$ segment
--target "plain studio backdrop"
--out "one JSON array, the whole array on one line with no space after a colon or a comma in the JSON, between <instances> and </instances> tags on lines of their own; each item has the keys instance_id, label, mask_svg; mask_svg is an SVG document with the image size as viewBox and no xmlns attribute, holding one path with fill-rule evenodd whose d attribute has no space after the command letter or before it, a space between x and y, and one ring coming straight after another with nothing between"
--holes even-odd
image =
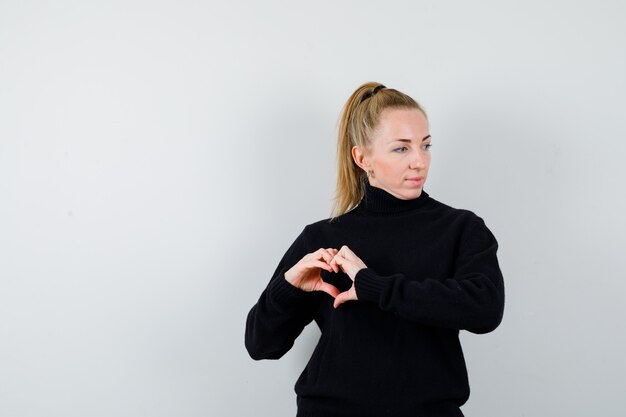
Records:
<instances>
[{"instance_id":1,"label":"plain studio backdrop","mask_svg":"<svg viewBox=\"0 0 626 417\"><path fill-rule=\"evenodd\" d=\"M293 386L320 336L315 323L307 327L291 351L278 361L252 361L244 348L245 319L285 251L306 224L329 217L336 176L335 132L339 111L351 92L364 81L377 81L415 97L429 112L433 145L431 170L424 189L436 200L478 213L497 237L507 296L503 322L496 331L482 336L461 332L472 394L462 409L468 417L537 416L622 416L626 387L626 342L625 191L626 4L620 1L247 1L5 1L0 1L0 415L4 417L195 416L293 416L296 408Z\"/></svg>"}]
</instances>

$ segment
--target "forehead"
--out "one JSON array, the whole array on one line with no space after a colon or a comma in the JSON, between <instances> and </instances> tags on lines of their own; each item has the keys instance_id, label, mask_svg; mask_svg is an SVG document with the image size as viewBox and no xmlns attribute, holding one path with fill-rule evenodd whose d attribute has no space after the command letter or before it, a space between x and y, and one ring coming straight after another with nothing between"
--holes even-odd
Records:
<instances>
[{"instance_id":1,"label":"forehead","mask_svg":"<svg viewBox=\"0 0 626 417\"><path fill-rule=\"evenodd\" d=\"M374 133L374 139L382 139L385 143L394 139L408 139L421 141L424 137L428 135L429 131L428 121L421 111L417 109L392 109L385 109L380 116L379 123Z\"/></svg>"}]
</instances>

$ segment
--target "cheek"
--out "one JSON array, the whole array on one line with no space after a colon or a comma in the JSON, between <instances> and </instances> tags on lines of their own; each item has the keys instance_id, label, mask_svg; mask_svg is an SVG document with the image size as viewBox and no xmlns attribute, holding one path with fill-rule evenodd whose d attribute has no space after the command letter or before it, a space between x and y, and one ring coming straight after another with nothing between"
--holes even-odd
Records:
<instances>
[{"instance_id":1,"label":"cheek","mask_svg":"<svg viewBox=\"0 0 626 417\"><path fill-rule=\"evenodd\" d=\"M381 176L393 176L397 175L402 172L401 166L402 165L396 162L378 161L377 167L379 172Z\"/></svg>"}]
</instances>

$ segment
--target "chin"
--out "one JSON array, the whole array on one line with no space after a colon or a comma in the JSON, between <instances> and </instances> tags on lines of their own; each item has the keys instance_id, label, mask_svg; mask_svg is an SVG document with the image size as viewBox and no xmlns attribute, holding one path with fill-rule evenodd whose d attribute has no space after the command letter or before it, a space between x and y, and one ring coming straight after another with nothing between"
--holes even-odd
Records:
<instances>
[{"instance_id":1,"label":"chin","mask_svg":"<svg viewBox=\"0 0 626 417\"><path fill-rule=\"evenodd\" d=\"M396 193L400 195L405 199L412 199L416 198L420 196L422 192L422 188L421 186L418 188L412 188L408 190L404 189L402 192Z\"/></svg>"}]
</instances>

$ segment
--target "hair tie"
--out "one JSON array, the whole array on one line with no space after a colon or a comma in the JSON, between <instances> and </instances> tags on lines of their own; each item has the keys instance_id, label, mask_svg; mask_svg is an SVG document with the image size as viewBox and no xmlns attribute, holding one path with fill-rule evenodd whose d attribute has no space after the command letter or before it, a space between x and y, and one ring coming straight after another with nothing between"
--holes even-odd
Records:
<instances>
[{"instance_id":1,"label":"hair tie","mask_svg":"<svg viewBox=\"0 0 626 417\"><path fill-rule=\"evenodd\" d=\"M372 97L374 95L383 88L387 88L383 85L381 84L379 85L373 89L372 93Z\"/></svg>"},{"instance_id":2,"label":"hair tie","mask_svg":"<svg viewBox=\"0 0 626 417\"><path fill-rule=\"evenodd\" d=\"M360 103L362 103L366 100L374 95L380 91L381 89L386 88L384 85L380 84L379 85L375 87L372 91L365 94L361 100Z\"/></svg>"}]
</instances>

